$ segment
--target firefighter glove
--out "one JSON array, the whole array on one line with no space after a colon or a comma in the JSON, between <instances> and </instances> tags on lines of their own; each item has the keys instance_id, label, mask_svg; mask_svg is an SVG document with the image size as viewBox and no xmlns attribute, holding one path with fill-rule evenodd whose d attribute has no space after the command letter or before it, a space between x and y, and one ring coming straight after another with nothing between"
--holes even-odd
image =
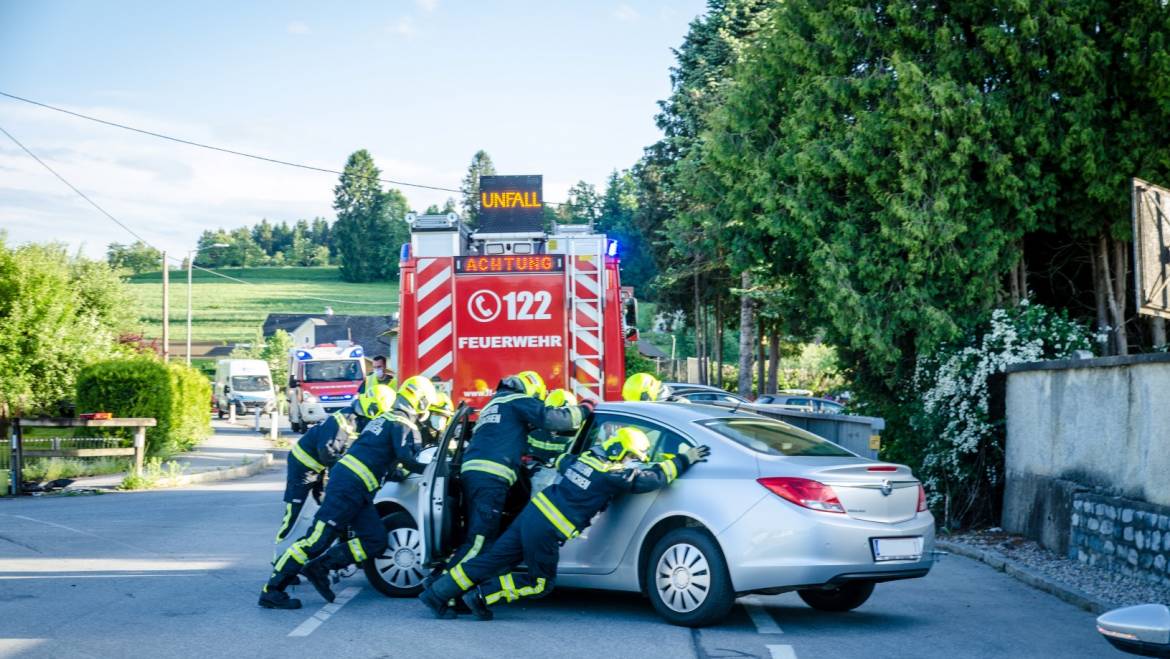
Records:
<instances>
[{"instance_id":1,"label":"firefighter glove","mask_svg":"<svg viewBox=\"0 0 1170 659\"><path fill-rule=\"evenodd\" d=\"M705 445L692 447L682 453L686 458L689 465L693 465L698 463L707 461L707 458L710 454L710 448Z\"/></svg>"}]
</instances>

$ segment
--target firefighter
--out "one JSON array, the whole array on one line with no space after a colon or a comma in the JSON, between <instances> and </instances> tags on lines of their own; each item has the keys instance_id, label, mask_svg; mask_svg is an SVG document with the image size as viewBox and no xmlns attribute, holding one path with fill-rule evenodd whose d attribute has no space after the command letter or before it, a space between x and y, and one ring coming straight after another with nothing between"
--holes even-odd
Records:
<instances>
[{"instance_id":1,"label":"firefighter","mask_svg":"<svg viewBox=\"0 0 1170 659\"><path fill-rule=\"evenodd\" d=\"M422 437L423 447L437 443L454 413L454 403L446 393L439 391L435 401L429 408L429 422L421 425L420 430Z\"/></svg>"},{"instance_id":2,"label":"firefighter","mask_svg":"<svg viewBox=\"0 0 1170 659\"><path fill-rule=\"evenodd\" d=\"M300 609L300 601L289 597L284 591L298 573L302 573L327 601L333 601L329 572L363 561L369 556L379 556L386 548L386 532L372 500L387 475L400 463L410 472L421 473L424 467L416 458L413 436L419 423L425 421L437 394L429 379L416 376L406 380L399 390L393 406L371 421L337 464L345 468L335 468L327 485L324 502L315 517L312 530L290 546L277 562L270 578L262 590L258 604L264 608ZM330 547L345 529L349 529L355 537Z\"/></svg>"},{"instance_id":3,"label":"firefighter","mask_svg":"<svg viewBox=\"0 0 1170 659\"><path fill-rule=\"evenodd\" d=\"M623 427L599 445L578 456L567 454L558 459L559 478L548 488L536 494L505 533L488 551L453 568L420 594L419 598L440 618L452 618L451 599L462 594L462 600L479 620L489 620L494 616L488 607L502 600L511 602L523 597L542 597L553 590L560 546L589 526L593 517L620 494L651 492L669 484L695 464L705 461L710 452L707 446L693 446L679 456L645 467L627 464L634 460L646 462L650 443L644 432L632 427ZM527 572L509 572L522 561L527 565Z\"/></svg>"},{"instance_id":4,"label":"firefighter","mask_svg":"<svg viewBox=\"0 0 1170 659\"><path fill-rule=\"evenodd\" d=\"M622 393L623 400L632 402L643 401L662 401L670 399L671 395L670 388L651 374L643 372L629 376L623 386Z\"/></svg>"},{"instance_id":5,"label":"firefighter","mask_svg":"<svg viewBox=\"0 0 1170 659\"><path fill-rule=\"evenodd\" d=\"M528 451L528 437L535 430L558 432L577 430L592 407L592 403L554 407L546 406L547 389L540 375L532 371L526 371L504 378L497 387L497 392L480 413L464 455L461 470L464 499L469 502L467 539L455 552L447 566L452 567L484 550L499 535L501 515L508 491L515 481L522 456Z\"/></svg>"},{"instance_id":6,"label":"firefighter","mask_svg":"<svg viewBox=\"0 0 1170 659\"><path fill-rule=\"evenodd\" d=\"M355 400L352 408L353 420L341 411L335 412L323 422L312 427L292 446L287 463L287 473L284 497L285 508L284 517L275 539L276 544L283 542L295 524L311 491L319 503L326 470L331 469L349 445L359 434L369 420L388 410L393 406L396 395L390 387L378 384L368 392L361 395Z\"/></svg>"},{"instance_id":7,"label":"firefighter","mask_svg":"<svg viewBox=\"0 0 1170 659\"><path fill-rule=\"evenodd\" d=\"M528 437L528 453L543 462L548 462L562 454L575 436L575 432L557 433L542 429L536 429ZM579 405L574 394L564 389L557 389L550 392L545 400L546 407L562 407Z\"/></svg>"}]
</instances>

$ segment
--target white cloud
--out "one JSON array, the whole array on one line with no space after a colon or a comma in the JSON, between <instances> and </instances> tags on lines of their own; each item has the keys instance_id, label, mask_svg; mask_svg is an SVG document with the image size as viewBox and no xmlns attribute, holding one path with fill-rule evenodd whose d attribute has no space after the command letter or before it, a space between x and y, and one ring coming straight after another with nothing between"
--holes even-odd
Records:
<instances>
[{"instance_id":1,"label":"white cloud","mask_svg":"<svg viewBox=\"0 0 1170 659\"><path fill-rule=\"evenodd\" d=\"M612 16L619 21L624 22L632 22L638 20L640 14L632 7L625 4L621 4L612 11Z\"/></svg>"},{"instance_id":2,"label":"white cloud","mask_svg":"<svg viewBox=\"0 0 1170 659\"><path fill-rule=\"evenodd\" d=\"M286 27L287 33L295 35L301 35L310 33L310 29L308 25L301 21L291 21Z\"/></svg>"},{"instance_id":3,"label":"white cloud","mask_svg":"<svg viewBox=\"0 0 1170 659\"><path fill-rule=\"evenodd\" d=\"M422 10L426 12L433 12L437 7L439 3L439 0L416 0L416 5Z\"/></svg>"},{"instance_id":4,"label":"white cloud","mask_svg":"<svg viewBox=\"0 0 1170 659\"><path fill-rule=\"evenodd\" d=\"M407 17L403 17L387 25L387 31L391 34L402 36L408 38L412 38L417 32L415 25L411 18Z\"/></svg>"}]
</instances>

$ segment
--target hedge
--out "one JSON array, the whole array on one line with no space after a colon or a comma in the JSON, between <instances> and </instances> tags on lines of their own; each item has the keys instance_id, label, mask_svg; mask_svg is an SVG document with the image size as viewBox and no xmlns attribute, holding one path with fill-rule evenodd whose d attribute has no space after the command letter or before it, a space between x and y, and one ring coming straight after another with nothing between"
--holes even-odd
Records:
<instances>
[{"instance_id":1,"label":"hedge","mask_svg":"<svg viewBox=\"0 0 1170 659\"><path fill-rule=\"evenodd\" d=\"M78 373L76 406L79 413L102 411L111 412L116 417L154 417L158 426L147 429L147 454L152 455L167 455L185 450L210 435L210 382L196 370L181 364L165 363L152 356L142 356L107 360L86 366ZM131 431L118 431L127 437Z\"/></svg>"}]
</instances>

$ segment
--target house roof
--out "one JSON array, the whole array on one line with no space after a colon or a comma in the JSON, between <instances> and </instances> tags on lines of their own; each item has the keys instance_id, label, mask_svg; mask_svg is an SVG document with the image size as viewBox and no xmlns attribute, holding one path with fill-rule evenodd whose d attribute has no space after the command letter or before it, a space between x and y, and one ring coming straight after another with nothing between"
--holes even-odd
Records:
<instances>
[{"instance_id":1,"label":"house roof","mask_svg":"<svg viewBox=\"0 0 1170 659\"><path fill-rule=\"evenodd\" d=\"M372 356L387 353L391 341L387 335L397 328L398 322L394 316L385 315L269 314L264 323L262 331L265 337L270 336L278 329L292 332L309 320L315 325L314 337L315 343L334 343L341 340L348 340L357 345L361 345L367 355Z\"/></svg>"},{"instance_id":2,"label":"house roof","mask_svg":"<svg viewBox=\"0 0 1170 659\"><path fill-rule=\"evenodd\" d=\"M669 358L669 355L648 340L646 339L639 339L637 342L637 348L640 354L646 357L654 359L664 359Z\"/></svg>"}]
</instances>

